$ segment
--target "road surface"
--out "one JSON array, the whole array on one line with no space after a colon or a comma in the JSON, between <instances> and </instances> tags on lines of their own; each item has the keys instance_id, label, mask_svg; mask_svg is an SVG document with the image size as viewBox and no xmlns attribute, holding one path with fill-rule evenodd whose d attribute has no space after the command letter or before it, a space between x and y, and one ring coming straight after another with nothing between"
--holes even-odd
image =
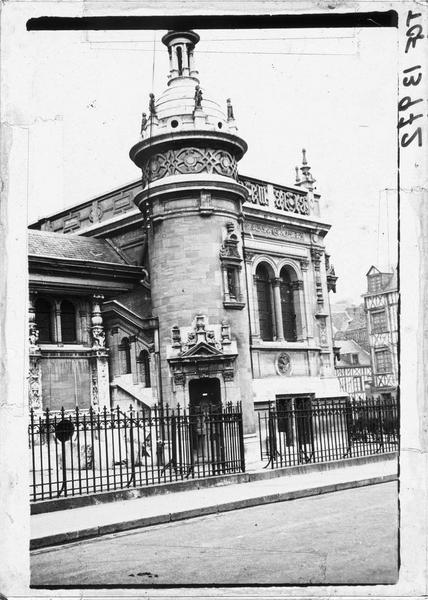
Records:
<instances>
[{"instance_id":1,"label":"road surface","mask_svg":"<svg viewBox=\"0 0 428 600\"><path fill-rule=\"evenodd\" d=\"M32 585L129 585L252 584L360 584L393 583L397 581L398 527L397 485L393 482L239 510L115 534L47 549L36 550L31 553Z\"/></svg>"}]
</instances>

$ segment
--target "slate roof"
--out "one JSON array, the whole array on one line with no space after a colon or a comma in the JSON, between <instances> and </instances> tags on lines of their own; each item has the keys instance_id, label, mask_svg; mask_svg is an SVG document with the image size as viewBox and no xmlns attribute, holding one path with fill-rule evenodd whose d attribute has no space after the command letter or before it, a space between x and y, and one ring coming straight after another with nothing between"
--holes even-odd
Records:
<instances>
[{"instance_id":1,"label":"slate roof","mask_svg":"<svg viewBox=\"0 0 428 600\"><path fill-rule=\"evenodd\" d=\"M348 355L353 354L358 354L358 362L358 366L369 366L371 365L370 358L370 354L365 350L356 342L353 340L335 340L335 346L340 347L340 354L341 358L340 361L337 361L337 366L357 366L357 365L352 365L348 358Z\"/></svg>"},{"instance_id":2,"label":"slate roof","mask_svg":"<svg viewBox=\"0 0 428 600\"><path fill-rule=\"evenodd\" d=\"M28 230L28 252L30 256L49 257L63 259L71 259L105 263L111 263L123 265L130 264L114 248L109 242L103 239L90 238L82 236L33 230Z\"/></svg>"}]
</instances>

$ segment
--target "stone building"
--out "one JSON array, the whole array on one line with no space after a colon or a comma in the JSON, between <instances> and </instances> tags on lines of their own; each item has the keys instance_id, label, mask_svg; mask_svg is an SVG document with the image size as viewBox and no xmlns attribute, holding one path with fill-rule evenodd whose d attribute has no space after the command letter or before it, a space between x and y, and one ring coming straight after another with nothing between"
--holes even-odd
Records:
<instances>
[{"instance_id":1,"label":"stone building","mask_svg":"<svg viewBox=\"0 0 428 600\"><path fill-rule=\"evenodd\" d=\"M157 98L150 94L148 111L142 115L141 138L130 150L130 157L142 172L139 180L30 225L30 402L36 408L107 406L117 404L149 409L155 403L196 407L242 401L245 432L255 431L254 410L275 399L312 398L322 399L343 396L334 372L332 333L328 294L335 289L336 277L323 243L330 227L320 216L322 205L305 153L294 184L284 186L238 174L238 163L247 150L247 143L238 136L232 103L228 98L223 109L202 89L193 55L199 36L193 31L172 31L163 37L171 63L166 90Z\"/></svg>"},{"instance_id":2,"label":"stone building","mask_svg":"<svg viewBox=\"0 0 428 600\"><path fill-rule=\"evenodd\" d=\"M371 392L372 396L386 399L395 398L398 384L398 303L399 295L396 269L390 272L382 272L373 265L367 273L367 293L363 295L367 318L371 358L373 373Z\"/></svg>"}]
</instances>

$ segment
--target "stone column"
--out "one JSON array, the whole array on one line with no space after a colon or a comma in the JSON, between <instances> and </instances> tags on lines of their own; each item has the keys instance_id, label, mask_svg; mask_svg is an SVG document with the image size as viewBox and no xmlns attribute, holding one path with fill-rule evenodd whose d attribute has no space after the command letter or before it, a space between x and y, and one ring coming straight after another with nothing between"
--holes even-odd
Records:
<instances>
[{"instance_id":1,"label":"stone column","mask_svg":"<svg viewBox=\"0 0 428 600\"><path fill-rule=\"evenodd\" d=\"M227 272L226 266L222 264L221 270L222 270L223 285L224 291L224 301L226 302L230 301L230 296L228 283Z\"/></svg>"},{"instance_id":2,"label":"stone column","mask_svg":"<svg viewBox=\"0 0 428 600\"><path fill-rule=\"evenodd\" d=\"M269 281L269 286L270 306L273 313L271 316L272 322L273 335L272 336L274 341L277 337L277 321L275 311L276 313L276 303L274 298L273 279L272 279L270 280Z\"/></svg>"},{"instance_id":3,"label":"stone column","mask_svg":"<svg viewBox=\"0 0 428 600\"><path fill-rule=\"evenodd\" d=\"M54 302L54 319L53 336L54 340L58 343L62 343L61 326L61 310L60 301L56 300Z\"/></svg>"},{"instance_id":4,"label":"stone column","mask_svg":"<svg viewBox=\"0 0 428 600\"><path fill-rule=\"evenodd\" d=\"M257 344L260 340L260 333L259 312L258 308L257 285L257 279L255 273L250 280L251 285L250 286L251 290L250 297L250 305L252 305L253 309L250 315L252 326L252 343L256 342Z\"/></svg>"},{"instance_id":5,"label":"stone column","mask_svg":"<svg viewBox=\"0 0 428 600\"><path fill-rule=\"evenodd\" d=\"M91 361L92 365L91 382L91 406L96 409L105 407L110 408L110 393L109 380L108 357L108 351L105 346L105 335L101 310L101 303L104 296L95 294L92 298L91 329L92 345L92 351L93 357Z\"/></svg>"},{"instance_id":6,"label":"stone column","mask_svg":"<svg viewBox=\"0 0 428 600\"><path fill-rule=\"evenodd\" d=\"M281 301L280 287L281 279L279 278L274 278L272 281L273 293L274 307L276 327L276 337L277 341L283 342L284 340L283 323Z\"/></svg>"},{"instance_id":7,"label":"stone column","mask_svg":"<svg viewBox=\"0 0 428 600\"><path fill-rule=\"evenodd\" d=\"M303 278L303 303L304 317L306 325L306 335L308 341L314 338L314 324L313 313L312 308L313 304L311 300L312 298L312 281L308 276L309 260L303 258L300 262Z\"/></svg>"},{"instance_id":8,"label":"stone column","mask_svg":"<svg viewBox=\"0 0 428 600\"><path fill-rule=\"evenodd\" d=\"M296 337L298 341L303 340L307 338L306 318L305 309L304 297L303 290L303 280L297 280L292 282L293 290L293 300L296 317Z\"/></svg>"}]
</instances>

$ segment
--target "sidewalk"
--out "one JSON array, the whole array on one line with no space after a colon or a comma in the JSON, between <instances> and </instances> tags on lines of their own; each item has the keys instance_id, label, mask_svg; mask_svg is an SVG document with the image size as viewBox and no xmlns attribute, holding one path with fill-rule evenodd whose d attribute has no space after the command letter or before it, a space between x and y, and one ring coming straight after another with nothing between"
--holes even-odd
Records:
<instances>
[{"instance_id":1,"label":"sidewalk","mask_svg":"<svg viewBox=\"0 0 428 600\"><path fill-rule=\"evenodd\" d=\"M31 535L30 550L89 538L126 530L264 504L294 499L356 487L392 481L397 478L397 459L387 457L382 461L378 455L375 462L365 460L365 464L355 464L331 469L329 463L324 463L325 467L320 466L320 470L296 474L284 474L279 477L274 470L270 471L272 478L266 479L268 473L263 471L263 479L205 489L198 489L145 497L39 514L31 515Z\"/></svg>"}]
</instances>

